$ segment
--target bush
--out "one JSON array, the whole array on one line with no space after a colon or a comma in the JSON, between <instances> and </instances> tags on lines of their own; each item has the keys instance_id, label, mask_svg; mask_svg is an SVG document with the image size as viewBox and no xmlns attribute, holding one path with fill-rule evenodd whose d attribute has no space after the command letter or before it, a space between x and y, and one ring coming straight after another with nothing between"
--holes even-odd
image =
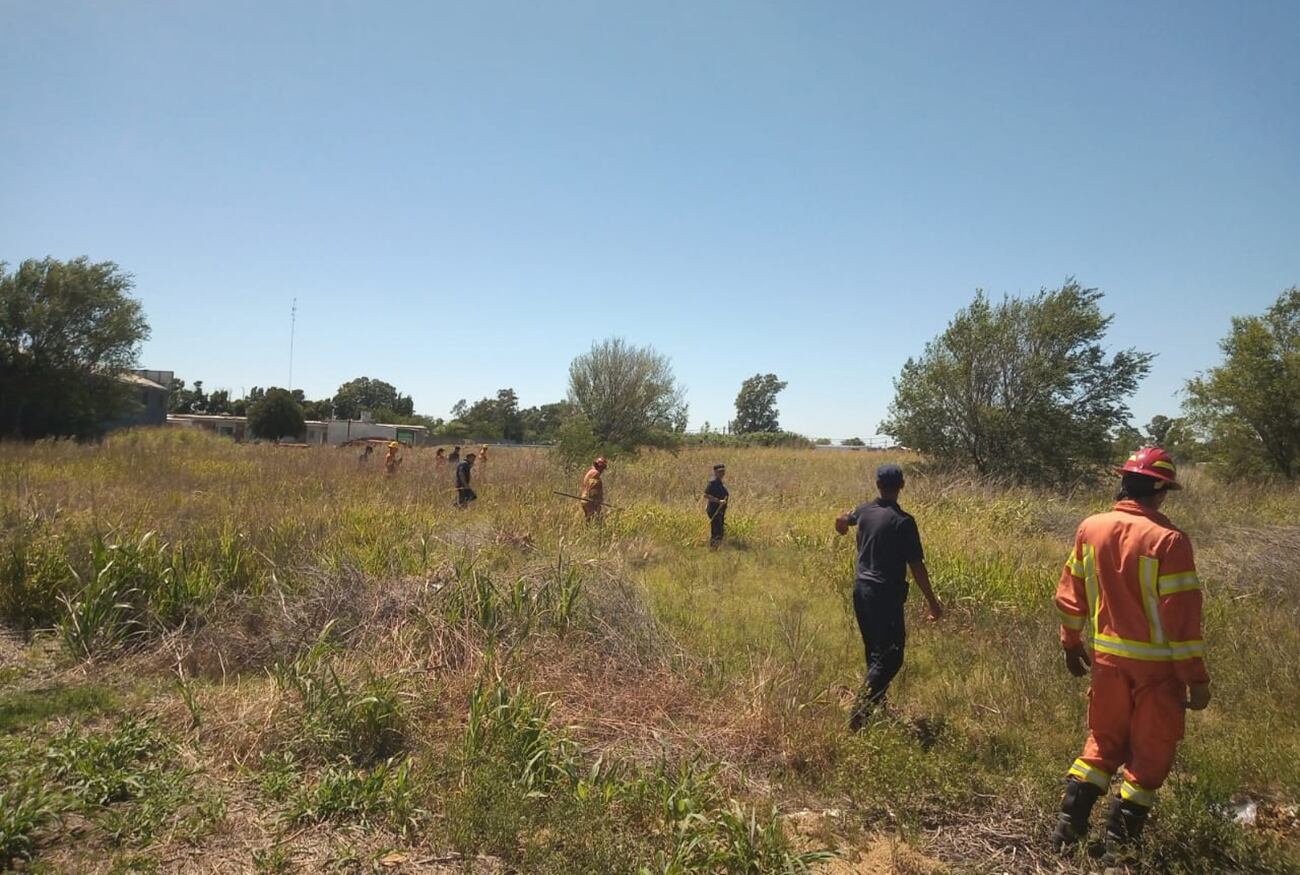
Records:
<instances>
[{"instance_id":1,"label":"bush","mask_svg":"<svg viewBox=\"0 0 1300 875\"><path fill-rule=\"evenodd\" d=\"M344 685L334 668L335 646L327 639L331 626L326 626L313 646L291 662L277 665L273 673L280 689L293 694L297 700L296 730L286 743L301 754L327 761L341 757L355 765L366 765L386 760L400 751L405 744L400 709L393 682L367 675L356 689Z\"/></svg>"}]
</instances>

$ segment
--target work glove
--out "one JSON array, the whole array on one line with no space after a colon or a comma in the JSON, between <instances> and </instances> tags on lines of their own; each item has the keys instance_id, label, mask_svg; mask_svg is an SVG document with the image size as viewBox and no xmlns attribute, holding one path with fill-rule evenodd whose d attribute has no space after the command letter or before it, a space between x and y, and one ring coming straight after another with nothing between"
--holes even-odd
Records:
<instances>
[{"instance_id":1,"label":"work glove","mask_svg":"<svg viewBox=\"0 0 1300 875\"><path fill-rule=\"evenodd\" d=\"M1211 698L1209 683L1203 684L1193 684L1188 687L1188 700L1185 705L1186 709L1197 711L1204 710L1210 702Z\"/></svg>"},{"instance_id":2,"label":"work glove","mask_svg":"<svg viewBox=\"0 0 1300 875\"><path fill-rule=\"evenodd\" d=\"M1071 675L1077 678L1085 676L1088 672L1091 663L1085 648L1081 643L1065 649L1065 660L1067 669Z\"/></svg>"}]
</instances>

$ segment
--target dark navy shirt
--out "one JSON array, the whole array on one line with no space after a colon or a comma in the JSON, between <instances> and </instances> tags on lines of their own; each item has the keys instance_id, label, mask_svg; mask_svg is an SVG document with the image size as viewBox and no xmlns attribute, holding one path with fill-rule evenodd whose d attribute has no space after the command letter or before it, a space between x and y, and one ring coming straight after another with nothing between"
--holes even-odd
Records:
<instances>
[{"instance_id":1,"label":"dark navy shirt","mask_svg":"<svg viewBox=\"0 0 1300 875\"><path fill-rule=\"evenodd\" d=\"M463 460L458 463L455 473L456 485L459 488L465 488L470 486L472 464L467 460Z\"/></svg>"},{"instance_id":2,"label":"dark navy shirt","mask_svg":"<svg viewBox=\"0 0 1300 875\"><path fill-rule=\"evenodd\" d=\"M924 557L918 527L913 517L901 509L897 503L879 498L861 505L848 515L848 525L857 526L857 550L856 581L885 584L905 588L907 584L907 563L921 561Z\"/></svg>"},{"instance_id":3,"label":"dark navy shirt","mask_svg":"<svg viewBox=\"0 0 1300 875\"><path fill-rule=\"evenodd\" d=\"M706 505L706 511L711 515L717 512L721 506L718 501L719 500L728 498L729 493L722 481L715 477L708 482L704 493L710 497Z\"/></svg>"}]
</instances>

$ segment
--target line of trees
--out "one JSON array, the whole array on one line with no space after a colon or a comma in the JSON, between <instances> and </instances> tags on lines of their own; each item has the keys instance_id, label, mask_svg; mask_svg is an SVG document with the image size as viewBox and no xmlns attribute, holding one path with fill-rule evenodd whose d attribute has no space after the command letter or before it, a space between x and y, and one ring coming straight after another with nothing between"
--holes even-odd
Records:
<instances>
[{"instance_id":1,"label":"line of trees","mask_svg":"<svg viewBox=\"0 0 1300 875\"><path fill-rule=\"evenodd\" d=\"M1300 478L1300 287L1288 288L1262 315L1235 317L1221 344L1222 362L1186 382L1186 400L1181 417L1156 416L1141 433L1130 424L1128 400L1150 369L1153 354L1133 348L1108 353L1103 341L1114 317L1101 311L1102 293L1070 279L1057 289L994 301L981 291L916 358L909 358L894 382L895 396L880 430L902 445L980 474L1016 481L1066 486L1090 475L1142 442L1165 445L1179 461L1207 461L1230 476ZM378 420L425 426L445 437L558 442L567 457L682 445L689 409L668 358L651 348L611 337L572 360L565 400L521 410L513 388L473 402L458 401L447 420L415 415L413 398L384 381L364 376L345 382L330 399L307 400L300 390L255 387L243 398L174 380L171 403L174 412L245 414L258 422L254 433L301 434L301 420L359 416L367 410ZM84 257L69 261L28 259L12 270L0 261L0 435L29 439L50 436L91 437L131 410L133 392L120 376L133 366L150 329L139 302L132 297L133 278L112 262L93 263ZM754 443L776 444L794 436L781 432L776 397L788 385L774 374L757 373L741 383L731 432Z\"/></svg>"},{"instance_id":2,"label":"line of trees","mask_svg":"<svg viewBox=\"0 0 1300 875\"><path fill-rule=\"evenodd\" d=\"M1066 486L1090 475L1145 442L1163 445L1181 462L1208 460L1223 474L1235 477L1281 477L1294 482L1300 474L1300 290L1292 286L1263 315L1235 318L1221 345L1223 363L1187 381L1183 417L1154 416L1143 434L1131 426L1127 402L1149 370L1153 354L1128 348L1108 356L1102 343L1113 317L1101 311L1102 293L1072 281L1030 297L990 301L982 291L953 317L946 330L927 345L922 356L908 359L894 383L895 396L881 431L907 447L978 473L1014 481Z\"/></svg>"}]
</instances>

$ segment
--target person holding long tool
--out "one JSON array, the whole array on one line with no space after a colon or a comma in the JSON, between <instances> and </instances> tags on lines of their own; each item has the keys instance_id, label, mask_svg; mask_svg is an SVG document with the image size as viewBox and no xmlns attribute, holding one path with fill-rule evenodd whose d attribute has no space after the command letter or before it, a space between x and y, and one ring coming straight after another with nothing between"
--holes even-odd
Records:
<instances>
[{"instance_id":1,"label":"person holding long tool","mask_svg":"<svg viewBox=\"0 0 1300 875\"><path fill-rule=\"evenodd\" d=\"M721 543L725 534L725 518L729 497L729 492L723 483L727 467L720 463L713 466L713 477L705 487L704 494L706 501L706 513L710 522L710 548L717 548Z\"/></svg>"},{"instance_id":2,"label":"person holding long tool","mask_svg":"<svg viewBox=\"0 0 1300 875\"><path fill-rule=\"evenodd\" d=\"M601 456L594 460L592 468L588 470L584 476L580 493L580 500L585 522L590 522L599 515L605 506L602 475L608 464L605 457Z\"/></svg>"}]
</instances>

